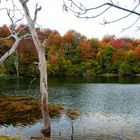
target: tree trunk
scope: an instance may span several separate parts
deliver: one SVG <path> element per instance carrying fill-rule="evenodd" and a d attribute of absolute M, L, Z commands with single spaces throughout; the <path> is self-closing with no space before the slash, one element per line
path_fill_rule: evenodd
<path fill-rule="evenodd" d="M 46 65 L 45 50 L 41 44 L 36 33 L 35 29 L 33 30 L 31 30 L 31 32 L 33 39 L 34 42 L 36 47 L 39 59 L 39 63 L 40 77 L 40 86 L 41 98 L 41 102 L 42 110 L 43 120 L 44 126 L 41 131 L 45 136 L 50 135 L 50 121 L 48 107 L 48 93 L 47 78 L 47 69 Z"/>
<path fill-rule="evenodd" d="M 17 50 L 16 51 L 16 56 L 14 64 L 15 65 L 17 77 L 19 77 L 19 58 Z"/>
<path fill-rule="evenodd" d="M 24 12 L 26 20 L 27 20 L 30 32 L 32 36 L 34 44 L 38 54 L 39 60 L 40 79 L 40 84 L 41 100 L 41 105 L 43 120 L 44 126 L 41 131 L 44 135 L 45 136 L 50 136 L 51 127 L 50 123 L 50 119 L 48 109 L 48 94 L 47 77 L 47 71 L 45 55 L 45 49 L 40 42 L 37 34 L 35 28 L 35 21 L 31 19 L 31 17 L 29 13 L 29 10 L 26 4 L 27 4 L 28 1 L 19 0 L 19 2 L 20 2 Z M 37 14 L 37 12 L 35 12 L 36 14 Z M 36 16 L 38 15 L 36 15 L 34 15 Z"/>

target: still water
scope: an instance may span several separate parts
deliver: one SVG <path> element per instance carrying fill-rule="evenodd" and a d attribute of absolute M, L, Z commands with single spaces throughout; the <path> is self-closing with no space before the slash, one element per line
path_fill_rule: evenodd
<path fill-rule="evenodd" d="M 63 113 L 60 118 L 55 118 L 51 119 L 52 126 L 51 131 L 52 131 L 51 135 L 52 139 L 57 140 L 95 140 L 140 140 L 140 77 L 96 77 L 94 78 L 57 78 L 53 78 L 48 80 L 49 86 L 49 103 L 58 103 L 62 104 L 66 108 L 74 108 L 81 113 L 79 117 L 75 120 L 71 120 Z M 40 98 L 39 89 L 39 81 L 37 80 L 31 82 L 32 79 L 0 79 L 0 96 L 5 95 L 14 95 L 12 96 L 21 95 L 26 95 L 32 96 L 38 99 Z M 42 126 L 42 120 L 37 120 L 36 123 L 27 125 L 25 126 L 21 124 L 14 125 L 0 125 L 0 135 L 20 135 L 22 139 L 28 138 L 32 136 L 41 136 L 39 131 Z"/>

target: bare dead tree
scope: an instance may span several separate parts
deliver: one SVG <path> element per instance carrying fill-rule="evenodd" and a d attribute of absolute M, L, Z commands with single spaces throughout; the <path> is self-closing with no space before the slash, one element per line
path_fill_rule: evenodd
<path fill-rule="evenodd" d="M 29 0 L 19 0 L 20 3 L 23 10 L 24 15 L 27 21 L 30 32 L 30 34 L 26 34 L 22 36 L 19 37 L 18 34 L 19 36 L 20 31 L 24 30 L 22 28 L 18 33 L 13 31 L 13 29 L 15 29 L 16 24 L 14 24 L 21 20 L 19 19 L 15 21 L 14 22 L 15 16 L 15 14 L 14 13 L 12 17 L 9 12 L 19 10 L 17 11 L 21 12 L 16 6 L 12 0 L 13 6 L 15 8 L 11 9 L 13 10 L 4 8 L 1 10 L 6 9 L 8 17 L 10 18 L 12 24 L 11 29 L 12 29 L 11 34 L 7 39 L 12 37 L 16 40 L 15 41 L 11 49 L 0 58 L 0 64 L 4 62 L 13 52 L 15 52 L 18 46 L 19 42 L 23 39 L 25 39 L 31 36 L 33 40 L 34 44 L 38 54 L 39 60 L 39 65 L 38 65 L 40 72 L 40 84 L 41 102 L 42 113 L 43 119 L 43 123 L 44 125 L 41 131 L 44 135 L 45 136 L 49 136 L 50 134 L 51 129 L 49 128 L 51 127 L 50 123 L 50 119 L 48 109 L 48 92 L 47 75 L 47 71 L 45 55 L 45 49 L 41 43 L 36 32 L 35 28 L 35 24 L 37 17 L 38 12 L 41 10 L 41 5 L 39 8 L 37 3 L 36 6 L 34 14 L 34 19 L 31 18 L 28 6 L 27 7 L 27 2 L 28 4 Z"/>
<path fill-rule="evenodd" d="M 11 37 L 13 41 L 14 39 L 14 43 L 10 50 L 3 55 L 0 59 L 0 64 L 1 64 L 11 55 L 16 51 L 19 43 L 22 39 L 25 39 L 30 36 L 30 37 L 32 36 L 28 34 L 18 37 L 20 36 L 18 36 L 21 31 L 21 30 L 18 32 L 16 32 L 16 24 L 15 24 L 17 21 L 14 21 L 14 16 L 11 16 L 11 9 L 3 8 L 3 10 L 6 10 L 7 14 L 7 15 L 9 18 L 11 22 L 11 25 L 9 29 L 10 29 L 10 35 L 9 36 L 5 38 L 1 38 L 0 41 L 5 40 L 11 39 Z M 21 19 L 23 18 L 19 19 L 18 20 L 18 21 L 23 20 Z"/>
<path fill-rule="evenodd" d="M 16 17 L 15 19 L 16 13 L 17 11 L 18 13 L 19 9 L 17 9 L 16 5 L 15 5 L 13 0 L 12 0 L 12 4 L 13 8 L 12 9 L 4 8 L 0 9 L 1 10 L 5 10 L 9 19 L 11 23 L 11 25 L 9 29 L 10 29 L 10 36 L 6 38 L 3 39 L 8 39 L 13 38 L 15 41 L 15 44 L 12 46 L 15 46 L 14 49 L 12 48 L 9 54 L 9 51 L 8 54 L 11 55 L 10 53 L 13 53 L 12 49 L 13 51 L 15 49 L 16 54 L 16 58 L 14 64 L 16 69 L 17 75 L 18 76 L 19 76 L 19 72 L 18 65 L 19 64 L 18 61 L 19 63 L 18 58 L 18 53 L 16 47 L 17 49 L 17 46 L 16 41 L 17 42 L 19 41 L 17 40 L 23 38 L 23 36 L 20 38 L 19 39 L 18 35 L 16 32 L 16 26 L 17 22 L 21 21 L 24 17 L 23 13 L 22 16 L 22 17 L 17 19 Z M 0 60 L 0 63 L 2 63 L 8 56 L 6 53 Z M 1 40 L 3 40 L 2 38 Z"/>
<path fill-rule="evenodd" d="M 121 16 L 117 18 L 116 19 L 114 15 L 114 20 L 109 21 L 105 19 L 103 19 L 103 23 L 101 24 L 108 24 L 120 21 L 121 20 L 125 19 L 131 16 L 132 15 L 136 15 L 137 17 L 133 22 L 128 25 L 128 27 L 124 28 L 123 31 L 128 29 L 135 25 L 140 19 L 140 13 L 138 8 L 140 8 L 140 0 L 134 0 L 133 3 L 134 4 L 132 10 L 131 8 L 127 8 L 126 6 L 120 5 L 120 3 L 114 1 L 116 0 L 107 0 L 109 1 L 104 3 L 97 5 L 99 6 L 92 7 L 92 6 L 88 8 L 83 4 L 74 0 L 63 0 L 63 9 L 68 12 L 69 11 L 73 13 L 76 17 L 83 19 L 93 19 L 98 17 L 106 13 L 110 10 L 114 8 L 115 9 L 126 12 L 126 15 Z"/>

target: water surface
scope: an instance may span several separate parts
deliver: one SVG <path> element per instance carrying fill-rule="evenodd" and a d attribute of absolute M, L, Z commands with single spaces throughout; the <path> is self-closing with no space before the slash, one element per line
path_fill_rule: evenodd
<path fill-rule="evenodd" d="M 88 140 L 101 139 L 108 140 L 112 139 L 113 140 L 140 140 L 140 81 L 140 77 L 96 77 L 94 78 L 53 78 L 48 80 L 49 86 L 49 102 L 54 103 L 58 103 L 62 104 L 66 108 L 76 108 L 81 114 L 77 119 L 73 120 L 69 118 L 64 114 L 59 118 L 55 118 L 51 119 L 52 127 L 52 138 L 59 139 L 64 140 L 62 139 Z M 10 95 L 14 96 L 19 95 L 28 95 L 40 99 L 39 88 L 39 81 L 35 80 L 31 86 L 30 83 L 31 79 L 7 79 L 3 80 L 0 80 L 0 95 Z M 0 134 L 7 135 L 20 135 L 24 140 L 24 137 L 41 136 L 39 131 L 42 126 L 42 120 L 37 120 L 35 124 L 30 124 L 25 126 L 22 124 L 12 125 L 0 125 Z"/>

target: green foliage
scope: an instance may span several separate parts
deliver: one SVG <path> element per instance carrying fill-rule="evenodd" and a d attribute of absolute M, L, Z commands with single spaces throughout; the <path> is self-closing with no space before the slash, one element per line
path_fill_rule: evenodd
<path fill-rule="evenodd" d="M 114 50 L 112 46 L 108 46 L 107 49 L 106 47 L 102 54 L 103 63 L 104 71 L 106 72 L 110 72 L 112 69 L 112 65 L 111 61 L 112 55 Z"/>
<path fill-rule="evenodd" d="M 45 45 L 44 43 L 46 56 L 48 75 L 51 76 L 94 76 L 99 74 L 110 73 L 125 75 L 130 74 L 140 74 L 140 57 L 139 48 L 140 40 L 131 39 L 123 38 L 117 38 L 114 36 L 107 36 L 100 40 L 94 38 L 88 39 L 83 35 L 73 30 L 68 31 L 63 37 L 57 31 L 47 30 L 41 31 L 38 27 L 37 29 L 38 35 L 41 41 L 48 40 Z M 18 57 L 19 65 L 19 72 L 20 76 L 24 76 L 31 77 L 39 76 L 38 63 L 38 56 L 32 40 L 27 38 L 26 43 L 24 39 L 20 42 L 17 51 L 19 55 Z M 16 75 L 16 69 L 14 64 L 16 57 L 15 53 L 5 61 L 4 65 L 0 66 L 0 74 Z M 0 57 L 6 52 L 10 49 L 14 41 L 12 39 L 10 40 L 0 41 Z M 0 28 L 0 38 L 5 37 L 9 34 L 9 28 L 5 25 Z M 28 26 L 24 25 L 18 25 L 20 26 L 15 30 L 18 31 L 23 27 L 26 27 L 19 36 L 24 34 L 29 33 Z"/>
<path fill-rule="evenodd" d="M 20 69 L 19 70 L 21 76 L 30 77 L 38 77 L 39 76 L 39 72 L 38 65 L 36 65 L 33 63 L 29 64 L 24 64 L 19 66 Z"/>
<path fill-rule="evenodd" d="M 0 65 L 0 74 L 6 74 L 6 69 L 4 65 L 2 65 L 4 64 Z"/>
<path fill-rule="evenodd" d="M 59 75 L 59 65 L 57 64 L 53 64 L 47 63 L 48 76 L 49 75 L 51 77 Z"/>
<path fill-rule="evenodd" d="M 11 55 L 4 63 L 4 65 L 8 74 L 12 75 L 16 75 L 16 69 L 14 63 L 15 59 L 15 55 Z"/>
<path fill-rule="evenodd" d="M 76 65 L 66 65 L 65 68 L 65 75 L 68 76 L 79 76 L 80 74 L 79 68 L 78 70 Z"/>
<path fill-rule="evenodd" d="M 39 72 L 38 65 L 32 62 L 30 63 L 25 63 L 23 60 L 22 56 L 18 56 L 18 64 L 19 62 L 18 66 L 19 70 L 19 75 L 21 76 L 32 77 L 39 76 Z M 8 58 L 4 63 L 4 65 L 0 65 L 0 74 L 2 73 L 12 75 L 16 75 L 16 70 L 15 66 L 14 62 L 15 64 L 16 55 L 14 54 Z"/>
<path fill-rule="evenodd" d="M 131 66 L 128 62 L 129 61 L 126 61 L 122 63 L 119 68 L 119 74 L 124 75 L 130 75 L 132 71 L 132 67 Z"/>

